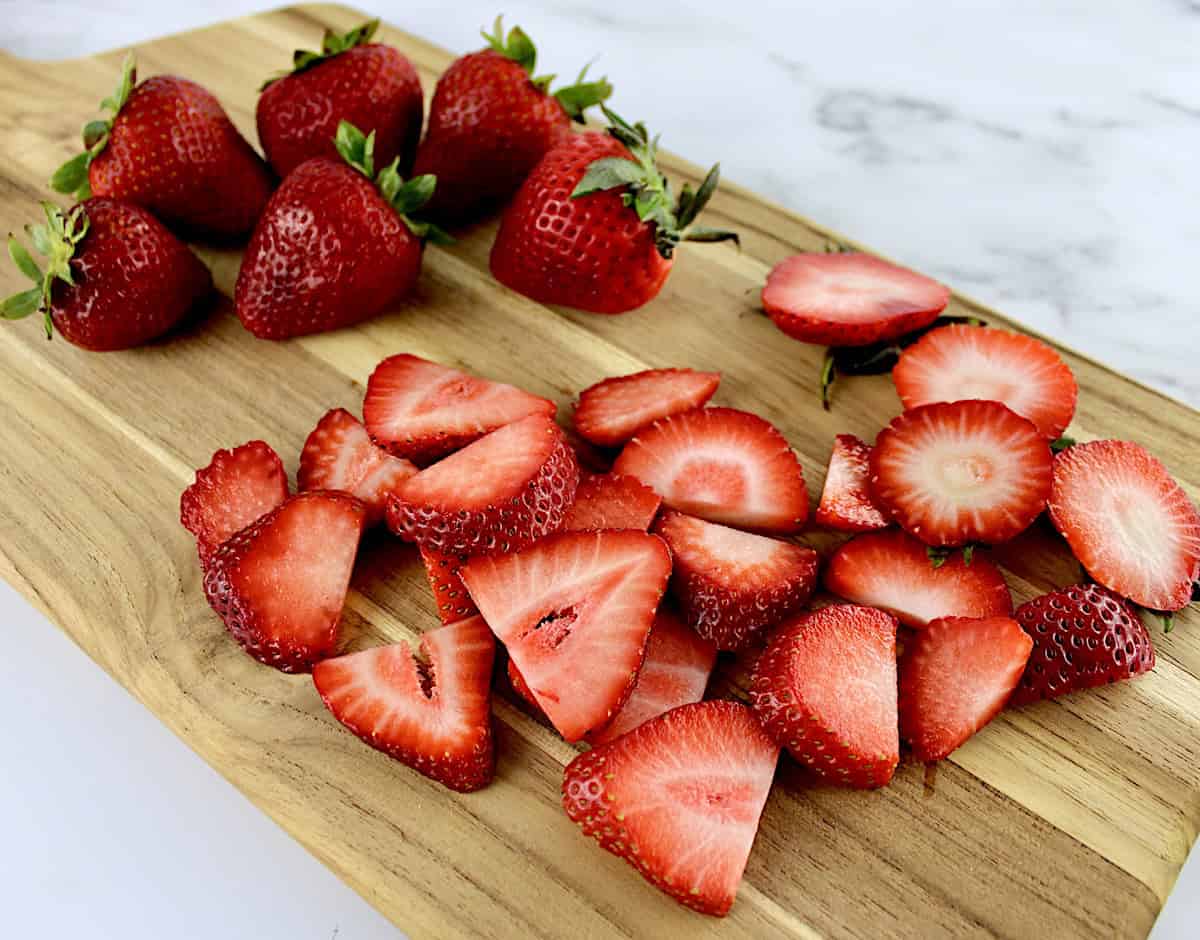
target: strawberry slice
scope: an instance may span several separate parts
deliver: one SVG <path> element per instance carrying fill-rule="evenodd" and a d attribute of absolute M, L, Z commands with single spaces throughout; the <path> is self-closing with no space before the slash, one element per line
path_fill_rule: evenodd
<path fill-rule="evenodd" d="M 530 708 L 536 715 L 544 716 L 534 694 L 510 658 L 507 665 L 507 674 L 513 690 Z"/>
<path fill-rule="evenodd" d="M 450 555 L 422 546 L 420 552 L 430 587 L 437 605 L 438 614 L 443 624 L 449 624 L 474 615 L 477 610 L 460 578 L 461 567 L 470 559 L 468 555 Z"/>
<path fill-rule="evenodd" d="M 556 404 L 510 385 L 485 380 L 461 371 L 408 354 L 398 354 L 381 361 L 370 376 L 363 406 L 364 422 L 373 440 L 392 453 L 423 465 L 454 451 L 498 428 L 534 414 L 552 417 L 556 412 Z"/>
<path fill-rule="evenodd" d="M 750 693 L 753 707 L 768 734 L 819 775 L 835 783 L 862 788 L 882 787 L 889 782 L 899 761 L 896 677 L 896 619 L 881 610 L 851 605 L 834 605 L 794 618 L 774 632 L 752 675 Z"/>
<path fill-rule="evenodd" d="M 974 550 L 969 565 L 960 552 L 951 553 L 937 568 L 931 561 L 925 545 L 903 531 L 889 530 L 857 536 L 845 543 L 833 554 L 824 571 L 824 586 L 831 592 L 852 602 L 886 610 L 895 615 L 905 626 L 921 630 L 932 620 L 947 616 L 970 617 L 1009 616 L 1013 610 L 1012 598 L 1002 572 L 984 550 Z"/>
<path fill-rule="evenodd" d="M 762 305 L 772 320 L 785 334 L 807 343 L 831 346 L 860 346 L 894 338 L 932 323 L 947 305 L 950 295 L 949 289 L 934 280 L 877 258 L 857 252 L 795 254 L 772 268 L 762 292 Z"/>
<path fill-rule="evenodd" d="M 647 637 L 671 570 L 670 552 L 658 537 L 630 530 L 609 530 L 591 533 L 558 533 L 516 553 L 470 559 L 460 575 L 487 624 L 504 644 L 542 711 L 567 741 L 577 741 L 588 731 L 605 725 L 625 702 L 642 663 Z"/>
<path fill-rule="evenodd" d="M 183 491 L 180 502 L 181 525 L 195 535 L 201 564 L 205 566 L 218 547 L 233 535 L 283 503 L 289 496 L 287 477 L 278 454 L 262 440 L 254 440 L 230 450 L 218 450 L 208 465 L 196 471 L 194 482 Z"/>
<path fill-rule="evenodd" d="M 451 789 L 462 792 L 476 791 L 490 783 L 495 769 L 490 707 L 490 683 L 495 647 L 494 637 L 478 616 L 428 631 L 420 638 L 420 661 L 406 643 L 378 647 L 323 661 L 313 668 L 313 681 L 325 705 L 341 723 L 368 744 Z"/>
<path fill-rule="evenodd" d="M 816 552 L 806 547 L 730 528 L 668 510 L 654 528 L 670 547 L 675 564 L 670 588 L 680 604 L 687 622 L 696 632 L 723 650 L 738 650 L 755 641 L 766 628 L 781 621 L 804 605 L 816 587 L 818 562 Z"/>
<path fill-rule="evenodd" d="M 389 495 L 418 470 L 407 460 L 392 456 L 374 444 L 362 423 L 345 409 L 337 408 L 326 412 L 306 440 L 301 454 L 297 480 L 301 491 L 322 489 L 342 491 L 359 498 L 367 508 L 367 525 L 382 521 Z"/>
<path fill-rule="evenodd" d="M 325 490 L 298 494 L 229 539 L 212 555 L 203 583 L 208 601 L 235 638 L 252 657 L 286 672 L 307 672 L 315 662 L 331 655 L 336 647 L 340 617 L 366 515 L 362 502 L 345 494 Z"/>
<path fill-rule="evenodd" d="M 568 816 L 605 849 L 631 863 L 649 882 L 688 907 L 705 914 L 724 917 L 733 904 L 758 827 L 780 750 L 763 732 L 748 707 L 731 701 L 711 701 L 684 705 L 643 724 L 627 734 L 576 757 L 564 771 L 563 804 Z"/>
<path fill-rule="evenodd" d="M 899 713 L 900 733 L 912 746 L 915 759 L 928 762 L 944 759 L 990 721 L 1001 710 L 1022 676 L 1034 642 L 1014 620 L 1003 616 L 973 619 L 952 617 L 935 620 L 908 642 L 899 669 Z"/>
<path fill-rule="evenodd" d="M 768 532 L 789 533 L 799 531 L 808 515 L 808 498 L 800 463 L 781 433 L 771 423 L 747 412 L 726 408 L 705 408 L 677 414 L 655 423 L 627 444 L 614 464 L 614 472 L 633 475 L 659 493 L 667 506 L 715 522 Z"/>
<path fill-rule="evenodd" d="M 445 554 L 462 555 L 511 552 L 559 528 L 573 500 L 580 473 L 576 458 L 554 421 L 542 415 L 533 415 L 492 432 L 409 479 L 389 501 L 386 519 L 392 531 L 420 545 Z"/>
<path fill-rule="evenodd" d="M 854 435 L 842 434 L 836 436 L 819 504 L 815 514 L 818 524 L 838 531 L 859 532 L 886 528 L 891 522 L 874 500 L 870 490 L 870 458 L 872 448 Z"/>
<path fill-rule="evenodd" d="M 1052 440 L 1060 437 L 1074 415 L 1078 387 L 1069 367 L 1052 347 L 1032 337 L 988 327 L 956 324 L 932 330 L 903 352 L 891 374 L 905 410 L 932 403 L 974 399 L 998 401 L 1035 424 L 1043 436 Z"/>
<path fill-rule="evenodd" d="M 564 531 L 582 531 L 600 529 L 632 529 L 647 530 L 657 514 L 662 499 L 651 489 L 632 476 L 613 474 L 595 475 L 583 475 L 576 491 L 575 500 L 561 525 Z"/>
<path fill-rule="evenodd" d="M 609 378 L 583 391 L 575 408 L 574 427 L 579 435 L 597 445 L 611 447 L 620 446 L 635 436 L 639 430 L 662 418 L 703 406 L 713 395 L 721 379 L 720 373 L 700 372 L 689 369 L 673 368 L 642 371 L 631 375 Z"/>
<path fill-rule="evenodd" d="M 994 544 L 1008 541 L 1026 529 L 1045 508 L 1050 492 L 1052 454 L 1046 441 L 1034 425 L 998 402 L 972 400 L 925 405 L 903 413 L 879 434 L 871 459 L 872 491 L 877 502 L 905 529 L 930 546 L 959 546 L 973 541 Z"/>
<path fill-rule="evenodd" d="M 1130 442 L 1105 440 L 1074 445 L 1055 457 L 1049 509 L 1051 518 L 1091 577 L 1103 585 L 1137 603 L 1154 610 L 1175 611 L 1189 603 L 1200 560 L 1200 515 L 1188 496 L 1161 463 L 1140 446 Z"/>

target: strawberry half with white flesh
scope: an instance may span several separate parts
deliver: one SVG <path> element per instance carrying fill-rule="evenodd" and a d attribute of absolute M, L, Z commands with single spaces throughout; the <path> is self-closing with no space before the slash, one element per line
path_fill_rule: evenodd
<path fill-rule="evenodd" d="M 604 529 L 632 529 L 647 530 L 657 514 L 661 503 L 659 495 L 632 476 L 613 474 L 596 475 L 588 474 L 581 478 L 573 504 L 562 524 L 564 531 L 580 531 Z"/>
<path fill-rule="evenodd" d="M 420 547 L 420 554 L 437 607 L 439 617 L 443 624 L 452 623 L 475 614 L 477 610 L 460 578 L 461 567 L 470 559 L 465 555 L 448 555 L 426 547 Z"/>
<path fill-rule="evenodd" d="M 721 377 L 719 373 L 699 372 L 689 369 L 674 368 L 651 370 L 607 379 L 584 390 L 575 408 L 574 427 L 583 438 L 597 445 L 609 447 L 620 446 L 635 436 L 639 430 L 662 418 L 703 406 L 716 391 Z"/>
<path fill-rule="evenodd" d="M 822 526 L 839 531 L 858 532 L 887 528 L 890 524 L 888 516 L 875 502 L 870 490 L 870 463 L 871 447 L 853 435 L 843 434 L 836 437 L 815 519 Z"/>

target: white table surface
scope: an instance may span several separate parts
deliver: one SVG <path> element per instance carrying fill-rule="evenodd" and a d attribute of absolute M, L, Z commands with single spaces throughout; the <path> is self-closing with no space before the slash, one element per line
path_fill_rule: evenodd
<path fill-rule="evenodd" d="M 618 110 L 663 132 L 665 146 L 701 162 L 721 159 L 725 175 L 948 283 L 1183 401 L 1200 404 L 1200 321 L 1195 273 L 1200 231 L 1200 55 L 1200 4 L 1195 0 L 1066 0 L 880 4 L 874 1 L 649 3 L 639 0 L 504 3 L 502 7 L 538 41 L 544 69 L 566 75 L 598 53 L 597 69 L 616 81 Z M 0 740 L 6 845 L 0 856 L 0 891 L 7 936 L 123 938 L 395 938 L 398 932 L 257 810 L 125 693 L 2 581 L 0 612 L 7 644 L 0 662 Z M 127 0 L 5 2 L 0 49 L 34 58 L 68 58 L 270 7 L 254 0 L 147 6 Z M 371 12 L 453 50 L 477 48 L 474 26 L 491 22 L 497 5 L 458 0 L 449 16 L 444 0 L 385 0 Z M 1155 930 L 1157 940 L 1194 938 L 1200 917 L 1200 863 L 1194 855 Z M 80 102 L 81 123 L 94 103 Z"/>

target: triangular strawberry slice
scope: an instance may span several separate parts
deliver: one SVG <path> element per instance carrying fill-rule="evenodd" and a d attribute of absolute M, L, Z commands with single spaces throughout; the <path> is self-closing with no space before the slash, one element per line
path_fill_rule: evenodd
<path fill-rule="evenodd" d="M 670 415 L 702 406 L 711 398 L 720 382 L 721 374 L 675 368 L 650 370 L 624 376 L 609 378 L 584 390 L 581 394 L 574 413 L 574 427 L 583 438 L 597 445 L 608 447 L 620 446 L 633 437 L 642 428 Z"/>
<path fill-rule="evenodd" d="M 510 684 L 513 690 L 530 708 L 537 716 L 544 717 L 540 707 L 534 694 L 511 659 L 509 659 L 506 669 Z"/>
<path fill-rule="evenodd" d="M 494 757 L 490 709 L 490 683 L 495 647 L 493 636 L 478 616 L 428 631 L 420 640 L 421 662 L 416 659 L 407 643 L 378 647 L 321 662 L 313 668 L 313 682 L 331 713 L 362 740 L 453 790 L 468 792 L 486 786 L 493 777 Z"/>
<path fill-rule="evenodd" d="M 461 577 L 484 619 L 504 644 L 543 712 L 568 742 L 578 740 L 587 732 L 607 724 L 626 700 L 643 659 L 646 640 L 671 569 L 670 552 L 658 537 L 630 530 L 607 530 L 593 533 L 558 533 L 514 554 L 474 558 L 462 569 Z"/>
<path fill-rule="evenodd" d="M 874 499 L 870 490 L 870 458 L 872 448 L 854 435 L 843 434 L 836 436 L 815 518 L 818 524 L 837 531 L 860 532 L 887 528 L 890 524 L 890 519 Z"/>
<path fill-rule="evenodd" d="M 442 623 L 449 624 L 476 614 L 476 608 L 460 578 L 461 567 L 470 559 L 465 555 L 448 555 L 426 547 L 420 547 L 420 554 Z"/>
<path fill-rule="evenodd" d="M 561 525 L 564 531 L 578 531 L 626 528 L 646 531 L 654 519 L 661 504 L 661 498 L 651 489 L 632 476 L 615 474 L 582 475 L 573 504 Z"/>

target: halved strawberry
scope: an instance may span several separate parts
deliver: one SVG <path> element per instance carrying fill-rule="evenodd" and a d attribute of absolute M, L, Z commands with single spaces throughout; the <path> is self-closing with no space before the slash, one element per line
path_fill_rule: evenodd
<path fill-rule="evenodd" d="M 581 436 L 595 444 L 610 447 L 620 446 L 635 436 L 640 429 L 670 415 L 700 407 L 712 397 L 721 379 L 720 373 L 698 372 L 690 369 L 672 368 L 642 371 L 631 375 L 609 378 L 584 390 L 575 408 L 574 427 Z"/>
<path fill-rule="evenodd" d="M 647 530 L 654 519 L 661 504 L 661 498 L 651 489 L 632 476 L 613 474 L 582 476 L 573 503 L 561 526 L 564 531 L 582 531 L 592 529 L 634 529 Z"/>
<path fill-rule="evenodd" d="M 567 741 L 577 741 L 588 731 L 605 725 L 625 702 L 642 663 L 647 636 L 671 569 L 670 551 L 658 537 L 630 530 L 609 530 L 597 532 L 556 534 L 514 554 L 472 558 L 461 572 L 462 579 L 488 625 L 503 643 L 543 711 Z"/>
<path fill-rule="evenodd" d="M 793 255 L 776 265 L 769 274 L 761 296 L 764 309 L 781 331 L 803 342 L 832 346 L 865 345 L 896 337 L 932 323 L 949 302 L 950 292 L 946 287 L 928 277 L 860 252 L 814 253 Z"/>
<path fill-rule="evenodd" d="M 279 455 L 262 440 L 254 440 L 230 450 L 218 450 L 208 465 L 196 471 L 194 482 L 183 491 L 180 502 L 180 517 L 182 525 L 195 535 L 201 564 L 205 565 L 219 546 L 237 532 L 277 507 L 289 497 L 288 481 Z"/>
<path fill-rule="evenodd" d="M 687 623 L 700 635 L 724 650 L 738 650 L 756 640 L 766 628 L 781 621 L 804 605 L 816 587 L 818 563 L 817 553 L 807 547 L 741 531 L 668 510 L 655 526 L 655 532 L 667 542 L 675 562 L 670 588 L 680 604 Z"/>
<path fill-rule="evenodd" d="M 506 669 L 509 680 L 514 692 L 539 716 L 544 716 L 533 692 L 525 681 L 519 670 L 510 658 Z"/>
<path fill-rule="evenodd" d="M 533 414 L 552 416 L 556 413 L 556 404 L 510 385 L 486 380 L 455 369 L 408 354 L 398 354 L 385 359 L 378 364 L 369 379 L 363 406 L 364 423 L 374 441 L 392 453 L 423 465 L 454 451 L 489 432 Z"/>
<path fill-rule="evenodd" d="M 417 472 L 417 468 L 407 460 L 393 456 L 374 444 L 362 423 L 345 409 L 337 408 L 326 412 L 306 440 L 300 458 L 297 481 L 300 490 L 337 490 L 358 497 L 367 508 L 368 526 L 383 520 L 389 495 L 398 489 L 402 483 Z"/>
<path fill-rule="evenodd" d="M 421 637 L 418 660 L 406 642 L 373 648 L 317 663 L 313 670 L 313 681 L 326 706 L 343 725 L 368 744 L 454 790 L 466 793 L 488 785 L 495 771 L 490 706 L 490 684 L 495 647 L 494 637 L 478 616 L 428 631 Z"/>
<path fill-rule="evenodd" d="M 460 578 L 461 567 L 470 559 L 468 555 L 450 555 L 422 546 L 420 554 L 437 607 L 439 617 L 443 624 L 450 624 L 475 614 L 476 608 Z"/>
<path fill-rule="evenodd" d="M 890 780 L 899 761 L 896 678 L 896 620 L 890 614 L 870 608 L 850 605 L 835 605 L 796 617 L 775 631 L 755 667 L 750 686 L 751 703 L 765 730 L 797 759 L 833 783 L 866 788 L 885 786 Z"/>
<path fill-rule="evenodd" d="M 343 493 L 324 491 L 297 494 L 229 539 L 211 556 L 203 584 L 208 601 L 235 638 L 252 657 L 286 672 L 308 671 L 314 663 L 335 653 L 339 622 L 366 514 L 362 502 Z"/>
<path fill-rule="evenodd" d="M 997 543 L 1008 541 L 1026 529 L 1045 508 L 1050 492 L 1052 454 L 1046 440 L 1032 423 L 998 402 L 970 400 L 926 405 L 903 413 L 879 434 L 871 457 L 872 491 L 877 502 L 905 529 L 930 546 L 959 546 L 970 542 Z"/>
<path fill-rule="evenodd" d="M 1200 516 L 1191 500 L 1163 465 L 1142 447 L 1132 442 L 1104 440 L 1070 446 L 1055 458 L 1049 507 L 1051 518 L 1091 577 L 1105 586 L 1139 604 L 1155 610 L 1174 611 L 1191 602 L 1192 583 L 1200 565 Z"/>
<path fill-rule="evenodd" d="M 710 701 L 684 705 L 649 721 L 617 739 L 576 757 L 566 768 L 563 783 L 563 804 L 568 816 L 605 849 L 629 862 L 651 883 L 686 906 L 705 914 L 725 916 L 733 905 L 777 764 L 779 747 L 764 734 L 748 707 L 731 701 Z"/>
<path fill-rule="evenodd" d="M 633 475 L 659 493 L 667 506 L 712 521 L 769 532 L 788 533 L 799 531 L 808 515 L 808 498 L 799 461 L 781 433 L 767 421 L 747 412 L 726 408 L 705 408 L 677 414 L 652 424 L 626 445 L 614 465 L 614 472 Z"/>
<path fill-rule="evenodd" d="M 556 424 L 544 415 L 533 415 L 500 428 L 410 478 L 400 490 L 390 496 L 386 521 L 393 532 L 444 554 L 461 555 L 510 552 L 558 529 L 574 498 L 579 476 L 577 460 Z"/>
<path fill-rule="evenodd" d="M 840 531 L 857 532 L 886 528 L 890 523 L 889 518 L 875 502 L 870 490 L 870 457 L 872 448 L 854 435 L 842 434 L 836 436 L 819 504 L 815 514 L 817 524 Z"/>
<path fill-rule="evenodd" d="M 826 589 L 852 602 L 887 610 L 908 627 L 922 629 L 932 620 L 948 616 L 971 617 L 1008 616 L 1014 611 L 1011 594 L 1000 569 L 983 549 L 975 549 L 968 564 L 959 552 L 952 553 L 937 567 L 931 562 L 925 545 L 903 531 L 890 530 L 860 535 L 844 543 L 833 555 L 826 566 L 823 578 Z"/>
<path fill-rule="evenodd" d="M 1025 669 L 1034 642 L 1016 622 L 1008 617 L 969 618 L 952 617 L 935 620 L 907 641 L 899 669 L 899 719 L 901 736 L 911 743 L 915 759 L 928 762 L 944 759 L 984 726 L 1003 708 Z"/>
<path fill-rule="evenodd" d="M 903 352 L 891 374 L 905 410 L 932 403 L 973 399 L 998 401 L 1035 424 L 1043 436 L 1052 440 L 1060 437 L 1074 415 L 1078 387 L 1069 367 L 1052 347 L 1030 336 L 982 326 L 955 324 L 932 330 Z"/>

